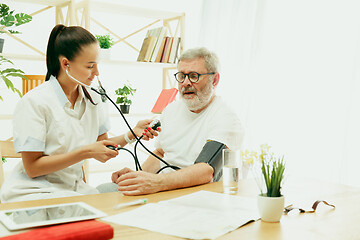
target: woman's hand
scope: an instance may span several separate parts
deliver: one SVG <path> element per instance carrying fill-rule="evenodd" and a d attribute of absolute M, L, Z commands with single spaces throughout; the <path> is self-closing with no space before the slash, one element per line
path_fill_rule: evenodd
<path fill-rule="evenodd" d="M 118 151 L 117 150 L 113 150 L 105 146 L 110 145 L 116 148 L 118 146 L 113 142 L 109 140 L 102 140 L 86 146 L 84 146 L 88 152 L 89 156 L 90 157 L 95 159 L 103 163 L 104 163 L 110 159 L 115 157 L 118 155 Z"/>
<path fill-rule="evenodd" d="M 136 135 L 140 137 L 141 136 L 143 136 L 142 140 L 148 140 L 154 138 L 154 136 L 158 136 L 158 132 L 162 131 L 161 130 L 161 128 L 159 127 L 155 130 L 157 131 L 154 130 L 150 127 L 149 126 L 152 121 L 153 120 L 140 120 L 137 124 L 133 130 Z"/>

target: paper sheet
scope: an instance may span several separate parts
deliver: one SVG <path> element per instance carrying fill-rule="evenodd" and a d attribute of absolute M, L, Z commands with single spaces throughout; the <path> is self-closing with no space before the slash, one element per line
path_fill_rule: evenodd
<path fill-rule="evenodd" d="M 188 195 L 157 203 L 150 203 L 138 208 L 134 210 L 103 218 L 102 220 L 121 225 L 137 227 L 151 231 L 172 235 L 184 238 L 195 239 L 214 239 L 251 221 L 259 218 L 256 205 L 256 200 L 248 198 L 205 191 L 200 191 Z"/>

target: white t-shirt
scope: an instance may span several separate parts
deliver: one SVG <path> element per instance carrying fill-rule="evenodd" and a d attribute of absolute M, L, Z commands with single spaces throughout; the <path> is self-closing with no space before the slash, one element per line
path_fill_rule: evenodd
<path fill-rule="evenodd" d="M 74 106 L 74 109 L 70 109 L 71 105 L 56 78 L 52 76 L 50 79 L 27 93 L 17 104 L 13 117 L 14 141 L 15 152 L 29 151 L 36 152 L 42 152 L 46 155 L 53 155 L 66 153 L 85 145 L 96 142 L 98 136 L 106 132 L 110 129 L 109 118 L 103 103 L 98 95 L 88 91 L 96 105 L 93 105 L 84 95 L 82 88 L 79 89 L 79 96 Z M 83 194 L 97 193 L 97 190 L 82 182 L 82 168 L 83 160 L 81 162 L 47 175 L 36 177 L 32 179 L 26 174 L 22 161 L 17 165 L 10 176 L 6 179 L 1 189 L 0 196 L 2 202 L 11 201 L 28 200 L 44 198 L 50 198 L 56 196 L 67 196 Z"/>
<path fill-rule="evenodd" d="M 161 119 L 161 126 L 162 130 L 159 135 L 156 142 L 155 147 L 163 149 L 165 154 L 163 159 L 170 164 L 183 168 L 194 164 L 196 159 L 200 153 L 207 140 L 214 140 L 222 143 L 231 149 L 240 149 L 244 135 L 244 131 L 240 121 L 236 114 L 231 110 L 219 96 L 216 96 L 209 106 L 200 113 L 192 113 L 181 99 L 168 105 L 162 114 Z M 169 172 L 168 168 L 162 172 Z M 162 162 L 160 166 L 165 166 Z"/>

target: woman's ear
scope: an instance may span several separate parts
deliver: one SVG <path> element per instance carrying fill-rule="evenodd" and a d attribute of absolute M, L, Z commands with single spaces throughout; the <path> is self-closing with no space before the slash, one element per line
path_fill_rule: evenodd
<path fill-rule="evenodd" d="M 62 69 L 67 69 L 70 65 L 69 66 L 70 61 L 65 57 L 62 57 L 59 59 L 60 63 Z"/>

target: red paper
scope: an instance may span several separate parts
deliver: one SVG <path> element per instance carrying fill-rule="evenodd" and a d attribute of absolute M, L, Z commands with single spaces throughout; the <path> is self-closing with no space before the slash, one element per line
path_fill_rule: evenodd
<path fill-rule="evenodd" d="M 38 228 L 27 232 L 11 235 L 6 237 L 0 238 L 2 240 L 105 240 L 112 239 L 114 235 L 114 231 L 112 227 L 108 224 L 94 220 L 88 220 L 79 222 L 69 223 L 47 227 Z"/>
<path fill-rule="evenodd" d="M 163 89 L 160 94 L 152 110 L 150 111 L 153 113 L 161 113 L 168 104 L 175 100 L 176 94 L 178 93 L 178 89 L 174 88 L 170 88 L 172 89 Z"/>

